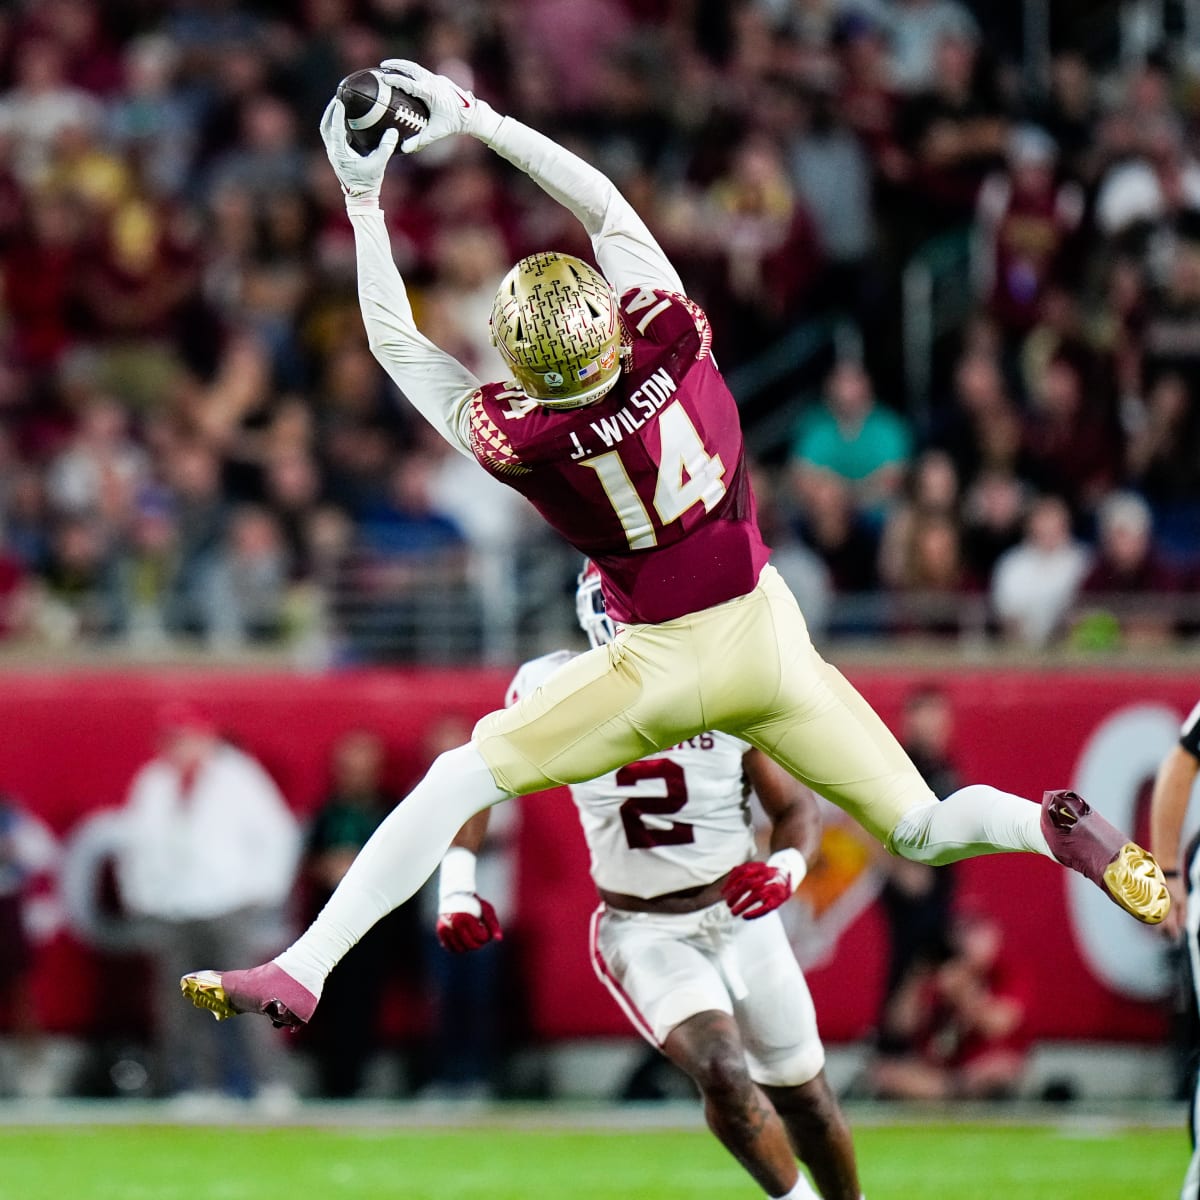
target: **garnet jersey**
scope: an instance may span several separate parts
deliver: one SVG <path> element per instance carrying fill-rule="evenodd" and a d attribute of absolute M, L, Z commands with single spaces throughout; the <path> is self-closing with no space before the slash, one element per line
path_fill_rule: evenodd
<path fill-rule="evenodd" d="M 570 786 L 589 848 L 592 878 L 604 890 L 647 898 L 708 884 L 754 856 L 755 848 L 749 809 L 749 789 L 743 773 L 743 758 L 750 744 L 722 732 L 707 732 L 590 781 Z M 561 650 L 527 662 L 518 671 L 507 692 L 506 707 L 534 690 L 553 672 L 576 656 Z"/>
<path fill-rule="evenodd" d="M 595 562 L 602 576 L 608 613 L 619 623 L 663 622 L 749 593 L 769 556 L 758 529 L 735 402 L 709 352 L 710 332 L 704 312 L 683 295 L 641 287 L 625 292 L 619 306 L 626 342 L 626 364 L 614 389 L 596 404 L 569 410 L 545 408 L 528 399 L 514 384 L 489 384 L 476 391 L 470 406 L 470 447 L 481 464 L 523 494 L 565 539 Z"/>

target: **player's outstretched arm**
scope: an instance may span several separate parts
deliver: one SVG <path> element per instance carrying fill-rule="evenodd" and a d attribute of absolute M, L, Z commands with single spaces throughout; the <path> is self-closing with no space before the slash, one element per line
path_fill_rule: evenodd
<path fill-rule="evenodd" d="M 499 920 L 492 905 L 476 891 L 476 861 L 485 841 L 489 822 L 489 810 L 485 809 L 468 819 L 455 836 L 442 861 L 438 877 L 439 902 L 436 935 L 445 949 L 458 953 L 479 949 L 490 941 L 503 939 Z"/>
<path fill-rule="evenodd" d="M 1170 938 L 1178 937 L 1183 930 L 1185 889 L 1182 877 L 1181 844 L 1183 825 L 1189 801 L 1200 767 L 1200 760 L 1183 745 L 1177 745 L 1165 757 L 1157 773 L 1150 803 L 1150 850 L 1167 874 L 1167 884 L 1172 903 L 1161 929 Z"/>
<path fill-rule="evenodd" d="M 814 794 L 761 750 L 751 749 L 744 755 L 743 762 L 749 782 L 772 825 L 770 843 L 771 854 L 790 849 L 796 849 L 808 863 L 814 860 L 819 850 L 821 830 L 820 812 Z"/>
<path fill-rule="evenodd" d="M 461 133 L 476 137 L 529 176 L 580 221 L 590 237 L 601 270 L 620 295 L 632 288 L 659 289 L 684 294 L 684 287 L 676 271 L 640 217 L 607 177 L 576 155 L 512 117 L 503 116 L 446 77 L 435 74 L 409 60 L 391 59 L 381 65 L 391 76 L 388 82 L 427 103 L 431 116 L 424 130 L 404 141 L 402 148 L 408 154 L 450 134 Z"/>
<path fill-rule="evenodd" d="M 319 129 L 330 161 L 342 187 L 355 236 L 360 307 L 371 351 L 412 405 L 444 438 L 464 454 L 471 456 L 467 430 L 470 399 L 480 385 L 475 376 L 453 357 L 438 348 L 417 329 L 405 286 L 393 259 L 390 241 L 379 200 L 385 170 L 399 138 L 395 129 L 385 132 L 378 148 L 362 157 L 347 144 L 343 104 L 335 98 L 326 109 Z"/>
<path fill-rule="evenodd" d="M 722 894 L 734 915 L 749 919 L 760 917 L 777 908 L 793 895 L 807 874 L 808 863 L 818 852 L 820 831 L 819 811 L 812 793 L 761 751 L 752 748 L 743 758 L 746 774 L 772 826 L 770 845 L 771 853 L 766 862 L 750 861 L 732 869 L 722 888 Z"/>

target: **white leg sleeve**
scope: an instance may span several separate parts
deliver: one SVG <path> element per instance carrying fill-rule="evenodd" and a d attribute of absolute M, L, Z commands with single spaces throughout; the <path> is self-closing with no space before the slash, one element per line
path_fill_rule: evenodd
<path fill-rule="evenodd" d="M 363 847 L 320 914 L 296 942 L 273 961 L 318 997 L 331 969 L 376 922 L 413 895 L 433 873 L 455 834 L 468 817 L 510 796 L 497 787 L 482 757 L 472 743 L 440 754 L 419 784 L 398 804 Z"/>
<path fill-rule="evenodd" d="M 1040 827 L 1041 807 L 1023 798 L 986 785 L 977 784 L 961 788 L 944 799 L 911 809 L 898 823 L 891 836 L 891 848 L 898 854 L 913 861 L 936 866 L 990 853 L 1033 852 L 1054 859 Z"/>

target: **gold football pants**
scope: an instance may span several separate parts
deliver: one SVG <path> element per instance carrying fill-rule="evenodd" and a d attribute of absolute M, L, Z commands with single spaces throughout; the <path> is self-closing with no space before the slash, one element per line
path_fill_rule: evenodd
<path fill-rule="evenodd" d="M 510 708 L 491 713 L 477 724 L 473 738 L 499 786 L 515 795 L 591 779 L 706 730 L 718 729 L 740 737 L 759 747 L 809 787 L 847 812 L 886 845 L 902 814 L 935 798 L 893 735 L 856 690 L 815 651 L 797 603 L 773 567 L 767 566 L 750 594 L 662 624 L 627 625 L 610 645 L 596 648 L 568 662 L 535 691 Z"/>

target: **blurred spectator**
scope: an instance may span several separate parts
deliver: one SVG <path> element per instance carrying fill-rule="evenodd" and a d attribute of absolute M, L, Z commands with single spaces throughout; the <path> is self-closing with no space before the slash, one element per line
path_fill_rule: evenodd
<path fill-rule="evenodd" d="M 516 841 L 520 810 L 517 806 L 499 806 L 490 811 L 487 837 L 477 856 L 477 888 L 493 905 L 506 937 L 470 954 L 448 954 L 432 935 L 437 924 L 438 878 L 433 879 L 421 893 L 422 919 L 428 951 L 426 963 L 434 993 L 435 1015 L 435 1042 L 429 1060 L 431 1078 L 419 1093 L 422 1099 L 480 1100 L 492 1097 L 501 1083 L 504 1055 L 513 1024 L 520 1018 L 521 993 L 506 984 L 506 973 L 512 961 L 516 875 Z M 460 743 L 470 729 L 460 718 L 448 717 L 432 725 L 424 742 L 428 760 Z"/>
<path fill-rule="evenodd" d="M 452 520 L 438 509 L 433 500 L 432 489 L 438 463 L 431 455 L 422 452 L 409 454 L 400 461 L 391 477 L 388 503 L 374 511 L 364 525 L 367 544 L 382 557 L 398 561 L 411 558 L 414 562 L 424 557 L 447 560 L 457 558 L 463 541 L 461 532 Z"/>
<path fill-rule="evenodd" d="M 910 526 L 901 572 L 891 587 L 903 601 L 899 611 L 902 632 L 916 631 L 939 635 L 959 635 L 972 627 L 972 612 L 962 603 L 965 594 L 979 591 L 979 583 L 972 577 L 964 558 L 961 532 L 957 519 L 951 514 L 933 512 L 918 515 Z M 983 621 L 979 618 L 973 623 L 981 629 Z"/>
<path fill-rule="evenodd" d="M 951 405 L 936 420 L 932 441 L 949 453 L 958 469 L 960 481 L 968 485 L 983 470 L 1017 471 L 1024 466 L 1022 447 L 1023 432 L 1020 414 L 1009 393 L 996 352 L 988 349 L 972 349 L 963 354 L 955 367 Z"/>
<path fill-rule="evenodd" d="M 158 195 L 173 196 L 181 192 L 189 174 L 195 139 L 195 130 L 190 107 L 176 86 L 175 77 L 179 62 L 179 50 L 170 38 L 160 33 L 141 35 L 129 43 L 124 53 L 124 89 L 114 99 L 109 110 L 108 127 L 115 143 L 128 156 L 140 178 Z"/>
<path fill-rule="evenodd" d="M 82 264 L 78 281 L 79 299 L 83 314 L 99 340 L 161 340 L 178 333 L 177 325 L 197 283 L 196 230 L 185 216 L 141 197 L 131 197 L 111 210 Z"/>
<path fill-rule="evenodd" d="M 1002 929 L 994 919 L 980 913 L 964 913 L 957 916 L 951 931 L 951 955 L 927 978 L 914 977 L 892 1008 L 894 1028 L 906 1041 L 905 1048 L 881 1055 L 871 1066 L 874 1094 L 885 1099 L 1009 1099 L 1017 1092 L 1026 1066 L 1029 1038 L 1025 1027 L 1027 1011 L 1027 984 L 1013 961 L 1004 954 Z"/>
<path fill-rule="evenodd" d="M 934 39 L 932 75 L 903 106 L 898 117 L 898 143 L 907 156 L 905 179 L 910 198 L 915 249 L 923 240 L 967 222 L 974 211 L 978 192 L 989 171 L 1001 164 L 1008 145 L 1008 123 L 999 97 L 980 60 L 977 36 L 970 28 L 947 28 Z M 907 0 L 900 10 L 910 5 L 917 10 L 937 8 L 937 0 Z"/>
<path fill-rule="evenodd" d="M 118 154 L 111 152 L 87 125 L 81 122 L 64 125 L 55 136 L 44 178 L 39 182 L 43 190 L 63 195 L 71 202 L 81 206 L 89 225 L 115 211 L 130 195 L 134 182 L 126 162 Z"/>
<path fill-rule="evenodd" d="M 29 32 L 53 39 L 62 49 L 68 72 L 74 82 L 94 94 L 106 97 L 121 83 L 120 63 L 103 18 L 103 9 L 90 0 L 51 0 L 33 7 L 27 28 Z"/>
<path fill-rule="evenodd" d="M 1166 642 L 1175 624 L 1169 598 L 1179 584 L 1177 573 L 1166 564 L 1154 546 L 1151 510 L 1143 498 L 1133 492 L 1113 492 L 1103 500 L 1097 515 L 1098 541 L 1096 556 L 1082 583 L 1075 638 L 1096 634 L 1101 626 L 1108 626 L 1115 638 L 1130 644 L 1142 645 Z"/>
<path fill-rule="evenodd" d="M 26 571 L 19 558 L 9 552 L 8 548 L 0 540 L 0 639 L 22 635 L 29 630 L 31 615 L 31 595 Z"/>
<path fill-rule="evenodd" d="M 890 856 L 882 863 L 886 878 L 879 899 L 888 926 L 889 952 L 887 975 L 877 1025 L 877 1045 L 883 1054 L 895 1054 L 909 1045 L 909 1033 L 903 1028 L 912 988 L 918 980 L 927 978 L 950 954 L 951 907 L 956 883 L 955 867 L 935 868 Z M 953 731 L 953 713 L 948 695 L 934 683 L 917 688 L 905 698 L 900 741 L 930 788 L 940 800 L 959 788 L 962 780 L 950 754 Z"/>
<path fill-rule="evenodd" d="M 160 750 L 134 777 L 126 803 L 123 844 L 116 864 L 121 897 L 129 915 L 143 923 L 154 964 L 159 1086 L 168 1095 L 215 1088 L 276 1103 L 287 1095 L 281 1074 L 284 1064 L 267 1023 L 216 1025 L 179 1005 L 179 978 L 198 962 L 225 963 L 276 950 L 284 939 L 282 911 L 292 886 L 299 849 L 299 828 L 273 781 L 253 758 L 221 739 L 210 716 L 194 705 L 173 701 L 157 714 Z"/>
<path fill-rule="evenodd" d="M 1066 177 L 1091 181 L 1092 175 L 1090 157 L 1097 114 L 1095 83 L 1086 57 L 1072 48 L 1056 54 L 1052 62 L 1048 91 L 1038 107 L 1038 122 L 1049 134 L 1062 152 Z"/>
<path fill-rule="evenodd" d="M 509 368 L 491 342 L 490 333 L 491 311 L 498 285 L 511 264 L 507 246 L 500 230 L 494 225 L 475 224 L 442 229 L 434 241 L 433 256 L 439 282 L 436 292 L 451 325 L 455 344 L 449 345 L 431 333 L 427 335 L 441 347 L 452 353 L 481 379 L 492 380 L 507 378 Z M 426 314 L 422 327 L 429 328 L 429 318 Z"/>
<path fill-rule="evenodd" d="M 856 509 L 876 520 L 899 491 L 905 465 L 911 451 L 911 434 L 903 419 L 876 401 L 872 384 L 861 364 L 845 358 L 834 367 L 826 382 L 823 405 L 807 409 L 798 423 L 792 446 L 792 460 L 802 498 L 811 489 L 814 476 L 831 473 L 849 485 Z"/>
<path fill-rule="evenodd" d="M 833 580 L 829 569 L 819 555 L 801 540 L 796 531 L 789 527 L 787 516 L 786 483 L 782 473 L 769 473 L 751 461 L 751 478 L 757 504 L 760 528 L 765 542 L 771 549 L 771 561 L 797 600 L 814 641 L 820 643 L 827 631 L 833 600 Z"/>
<path fill-rule="evenodd" d="M 181 441 L 168 448 L 164 472 L 172 496 L 179 533 L 179 586 L 188 605 L 181 616 L 184 630 L 193 633 L 202 632 L 204 625 L 202 600 L 205 574 L 218 551 L 228 516 L 228 507 L 223 493 L 219 458 L 200 441 Z"/>
<path fill-rule="evenodd" d="M 111 637 L 120 631 L 121 623 L 115 561 L 99 523 L 88 517 L 67 517 L 59 522 L 52 535 L 35 602 L 34 621 L 39 633 L 53 644 L 65 645 L 80 639 Z"/>
<path fill-rule="evenodd" d="M 792 183 L 784 157 L 773 140 L 755 135 L 738 148 L 727 172 L 710 186 L 694 237 L 703 247 L 714 247 L 716 257 L 707 302 L 714 329 L 732 355 L 742 357 L 765 344 L 801 312 L 819 275 L 821 259 L 817 228 Z"/>
<path fill-rule="evenodd" d="M 248 506 L 236 511 L 231 518 L 224 543 L 208 567 L 204 621 L 205 633 L 214 644 L 227 649 L 248 643 L 278 641 L 285 633 L 285 611 L 289 566 L 286 551 L 277 520 L 268 509 Z"/>
<path fill-rule="evenodd" d="M 938 516 L 954 517 L 958 504 L 959 481 L 954 463 L 943 450 L 933 449 L 924 452 L 909 469 L 905 496 L 889 512 L 881 538 L 879 575 L 887 586 L 896 587 L 904 586 L 905 576 L 910 565 L 914 526 L 923 518 Z"/>
<path fill-rule="evenodd" d="M 47 1063 L 43 1062 L 41 1032 L 31 988 L 37 943 L 47 930 L 39 928 L 39 900 L 43 899 L 58 858 L 58 848 L 53 835 L 43 822 L 10 797 L 0 793 L 0 1010 L 7 1015 L 7 1026 L 16 1039 L 18 1071 L 14 1080 L 0 1080 L 0 1091 L 28 1098 L 44 1095 L 50 1082 Z"/>
<path fill-rule="evenodd" d="M 1165 268 L 1163 286 L 1152 290 L 1146 306 L 1142 343 L 1146 370 L 1152 377 L 1163 372 L 1179 372 L 1192 381 L 1200 377 L 1200 212 L 1196 224 L 1189 231 L 1189 236 L 1172 246 L 1168 264 Z"/>
<path fill-rule="evenodd" d="M 629 32 L 630 19 L 626 6 L 613 0 L 600 0 L 583 6 L 569 0 L 530 0 L 523 8 L 516 24 L 520 39 L 514 48 L 520 55 L 521 69 L 534 71 L 544 76 L 546 87 L 566 111 L 581 109 L 603 99 L 597 90 L 605 77 L 604 62 Z"/>
<path fill-rule="evenodd" d="M 270 355 L 275 383 L 287 388 L 300 387 L 305 383 L 306 369 L 298 330 L 302 306 L 309 296 L 312 280 L 309 245 L 311 214 L 304 197 L 295 190 L 269 195 L 261 204 L 261 228 L 253 256 L 246 264 L 241 280 L 240 311 L 247 327 Z"/>
<path fill-rule="evenodd" d="M 1048 643 L 1059 631 L 1087 571 L 1090 557 L 1086 548 L 1072 537 L 1070 514 L 1066 504 L 1057 496 L 1044 496 L 1034 502 L 1027 519 L 1025 536 L 1021 543 L 1002 554 L 996 564 L 991 583 L 991 602 L 1005 636 L 1029 646 L 1040 647 Z"/>
<path fill-rule="evenodd" d="M 279 521 L 293 575 L 303 578 L 310 573 L 307 547 L 305 543 L 306 528 L 321 498 L 322 480 L 317 464 L 309 453 L 298 447 L 275 452 L 269 459 L 264 472 L 264 501 Z"/>
<path fill-rule="evenodd" d="M 1062 270 L 1063 252 L 1083 219 L 1084 195 L 1078 184 L 1056 180 L 1057 146 L 1043 130 L 1030 126 L 1017 128 L 1010 137 L 1007 171 L 987 177 L 978 199 L 978 228 L 981 241 L 981 284 L 989 310 L 1007 332 L 1016 336 L 1027 332 L 1035 322 L 1044 291 Z"/>
<path fill-rule="evenodd" d="M 46 194 L 29 204 L 21 234 L 2 250 L 3 303 L 11 325 L 11 349 L 17 364 L 30 369 L 47 369 L 55 364 L 74 339 L 73 307 L 77 293 L 77 271 L 80 265 L 82 232 L 79 212 L 64 198 Z"/>
<path fill-rule="evenodd" d="M 169 634 L 182 632 L 186 627 L 186 598 L 179 594 L 180 566 L 179 531 L 173 506 L 168 496 L 159 489 L 147 489 L 139 499 L 128 530 L 126 551 L 117 565 L 118 604 L 124 628 L 133 644 L 142 647 L 163 647 Z"/>
<path fill-rule="evenodd" d="M 902 154 L 896 142 L 896 121 L 900 100 L 896 93 L 888 59 L 888 45 L 882 23 L 856 14 L 847 18 L 841 29 L 841 52 L 837 108 L 848 125 L 858 136 L 881 178 L 894 182 L 903 176 L 905 166 Z"/>
<path fill-rule="evenodd" d="M 19 139 L 16 165 L 19 177 L 26 185 L 37 186 L 47 168 L 52 143 L 63 129 L 73 127 L 94 130 L 100 125 L 102 109 L 95 97 L 68 80 L 66 56 L 63 49 L 51 36 L 28 39 L 16 50 L 12 88 L 0 101 L 0 130 Z"/>
<path fill-rule="evenodd" d="M 864 269 L 875 242 L 874 217 L 871 206 L 871 166 L 861 142 L 838 117 L 834 96 L 821 92 L 799 107 L 790 143 L 790 168 L 800 197 L 815 225 L 822 254 L 831 271 L 831 281 L 852 311 L 861 305 Z"/>
<path fill-rule="evenodd" d="M 1025 518 L 1026 490 L 1019 478 L 1010 472 L 996 469 L 982 471 L 964 498 L 963 507 L 964 534 L 963 547 L 967 565 L 977 580 L 989 580 L 1001 556 L 1020 542 Z"/>
<path fill-rule="evenodd" d="M 368 1061 L 380 1045 L 382 1008 L 385 992 L 402 964 L 418 960 L 415 906 L 403 906 L 384 917 L 341 961 L 325 983 L 321 1017 L 311 1025 L 311 1041 L 317 1062 L 319 1095 L 334 1098 L 352 1097 L 363 1088 Z M 360 849 L 398 801 L 384 783 L 385 747 L 377 734 L 360 728 L 343 734 L 332 750 L 330 790 L 314 816 L 306 838 L 304 874 L 308 887 L 309 906 L 313 915 L 323 907 Z"/>
<path fill-rule="evenodd" d="M 1027 469 L 1033 481 L 1043 490 L 1052 490 L 1064 496 L 1076 511 L 1091 510 L 1116 480 L 1119 470 L 1119 445 L 1115 418 L 1102 392 L 1094 388 L 1085 400 L 1082 368 L 1065 355 L 1051 360 L 1039 379 L 1025 435 Z"/>
<path fill-rule="evenodd" d="M 575 142 L 614 179 L 664 244 L 717 331 L 714 352 L 731 373 L 752 447 L 773 464 L 784 451 L 785 404 L 827 370 L 830 325 L 844 359 L 855 336 L 890 409 L 822 417 L 839 455 L 879 450 L 873 428 L 880 414 L 904 431 L 845 497 L 805 473 L 803 532 L 828 563 L 838 589 L 876 587 L 876 534 L 899 496 L 902 465 L 933 446 L 947 451 L 958 469 L 965 568 L 980 580 L 1010 543 L 1027 495 L 1061 492 L 1084 524 L 1114 487 L 1137 487 L 1151 504 L 1162 550 L 1187 565 L 1200 560 L 1200 405 L 1200 173 L 1190 141 L 1187 57 L 1160 53 L 1108 65 L 1075 19 L 1057 22 L 1048 79 L 1028 80 L 1006 6 L 942 0 L 758 0 L 740 5 L 541 1 L 531 11 L 496 4 L 463 14 L 415 3 L 144 5 L 128 20 L 94 0 L 18 5 L 0 64 L 0 456 L 3 541 L 33 595 L 51 596 L 42 631 L 69 645 L 126 631 L 162 646 L 206 632 L 209 581 L 236 507 L 261 504 L 278 522 L 306 628 L 343 624 L 356 610 L 375 631 L 355 652 L 472 654 L 478 646 L 470 597 L 390 624 L 374 553 L 406 455 L 426 453 L 424 425 L 392 390 L 362 341 L 351 230 L 314 126 L 339 77 L 396 51 L 447 71 L 504 110 Z M 486 329 L 495 281 L 519 254 L 547 246 L 589 254 L 579 222 L 468 139 L 458 139 L 388 169 L 390 231 L 424 327 L 485 378 L 500 375 Z M 559 573 L 538 524 L 465 460 L 439 453 L 427 491 L 464 537 L 449 559 L 453 602 L 468 580 L 491 596 L 489 654 L 538 631 L 520 614 L 551 611 Z M 954 532 L 940 519 L 922 523 L 922 558 L 950 580 Z M 892 581 L 907 514 L 903 503 L 882 563 Z M 800 579 L 822 575 L 793 542 Z M 973 246 L 982 292 L 966 278 L 967 245 Z M 82 614 L 73 591 L 109 597 Z M 929 279 L 928 312 L 907 288 Z M 469 633 L 456 640 L 446 626 L 452 609 Z"/>
<path fill-rule="evenodd" d="M 1193 390 L 1182 375 L 1172 373 L 1161 376 L 1152 384 L 1144 401 L 1126 409 L 1127 419 L 1131 426 L 1126 447 L 1126 471 L 1129 482 L 1148 498 L 1161 515 L 1179 519 L 1181 541 L 1188 542 L 1182 526 L 1187 525 L 1193 528 L 1200 517 L 1200 406 L 1195 402 Z"/>
<path fill-rule="evenodd" d="M 248 95 L 241 101 L 238 115 L 240 135 L 233 147 L 216 158 L 209 169 L 209 184 L 214 190 L 232 186 L 243 189 L 257 199 L 266 200 L 301 186 L 305 176 L 304 152 L 299 148 L 295 116 L 284 101 L 265 93 Z"/>
<path fill-rule="evenodd" d="M 110 529 L 119 530 L 127 519 L 137 492 L 146 480 L 148 465 L 145 454 L 129 435 L 127 412 L 114 398 L 100 396 L 91 402 L 79 418 L 79 424 L 70 444 L 50 464 L 47 481 L 51 501 L 61 512 L 100 517 Z"/>
<path fill-rule="evenodd" d="M 895 0 L 887 14 L 887 28 L 891 45 L 891 75 L 897 86 L 906 91 L 917 92 L 929 90 L 936 84 L 938 76 L 937 48 L 944 37 L 950 37 L 975 41 L 979 35 L 978 27 L 967 8 L 953 0 Z"/>
<path fill-rule="evenodd" d="M 969 628 L 973 616 L 961 600 L 966 593 L 979 591 L 979 584 L 965 556 L 963 534 L 958 517 L 959 485 L 954 463 L 943 450 L 927 450 L 911 468 L 906 497 L 889 513 L 880 543 L 879 570 L 881 582 L 898 597 L 894 623 L 899 633 L 914 631 L 938 635 L 956 635 Z"/>
<path fill-rule="evenodd" d="M 359 577 L 366 603 L 361 606 L 361 634 L 375 636 L 381 627 L 406 631 L 405 644 L 439 661 L 452 657 L 454 644 L 476 645 L 478 619 L 468 575 L 465 538 L 456 523 L 437 508 L 432 495 L 438 460 L 428 453 L 409 453 L 393 468 L 388 502 L 367 514 L 362 526 L 362 545 L 367 557 Z"/>
<path fill-rule="evenodd" d="M 33 466 L 15 468 L 7 477 L 4 501 L 3 526 L 7 547 L 24 568 L 40 572 L 48 561 L 50 519 L 44 477 Z"/>
<path fill-rule="evenodd" d="M 1112 167 L 1101 182 L 1096 200 L 1096 221 L 1101 231 L 1112 236 L 1125 233 L 1137 225 L 1152 225 L 1174 218 L 1184 211 L 1200 209 L 1200 166 L 1186 151 L 1182 132 L 1174 114 L 1154 112 L 1133 127 L 1137 156 Z"/>
<path fill-rule="evenodd" d="M 796 526 L 801 538 L 822 559 L 837 592 L 867 592 L 877 585 L 877 539 L 871 526 L 855 508 L 850 485 L 839 476 L 827 471 L 813 471 L 804 477 L 800 519 Z"/>

